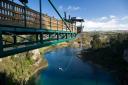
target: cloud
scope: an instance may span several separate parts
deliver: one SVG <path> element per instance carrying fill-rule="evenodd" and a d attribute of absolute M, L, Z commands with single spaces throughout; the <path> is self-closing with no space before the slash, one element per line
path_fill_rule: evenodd
<path fill-rule="evenodd" d="M 105 17 L 101 17 L 96 19 L 91 20 L 87 19 L 86 18 L 84 24 L 83 22 L 84 28 L 83 30 L 86 31 L 105 31 L 120 30 L 128 30 L 128 16 L 121 17 L 121 18 L 114 16 L 110 15 L 112 16 Z M 77 25 L 80 25 L 80 23 L 77 23 Z"/>
<path fill-rule="evenodd" d="M 77 11 L 81 9 L 80 8 L 79 6 L 74 6 L 68 5 L 70 6 L 65 7 L 61 5 L 57 8 L 59 8 L 59 10 L 71 11 L 69 12 L 73 11 Z"/>
<path fill-rule="evenodd" d="M 116 19 L 117 17 L 113 15 L 108 16 L 112 19 Z"/>
<path fill-rule="evenodd" d="M 59 8 L 59 10 L 63 10 L 63 6 L 61 5 L 57 8 Z"/>
<path fill-rule="evenodd" d="M 69 6 L 68 5 L 67 10 L 74 11 L 80 10 L 80 7 L 78 6 Z"/>
<path fill-rule="evenodd" d="M 107 20 L 109 18 L 105 17 L 101 17 L 100 20 L 102 21 L 103 20 Z"/>
<path fill-rule="evenodd" d="M 128 22 L 128 16 L 126 16 L 121 19 L 123 20 L 127 20 Z"/>

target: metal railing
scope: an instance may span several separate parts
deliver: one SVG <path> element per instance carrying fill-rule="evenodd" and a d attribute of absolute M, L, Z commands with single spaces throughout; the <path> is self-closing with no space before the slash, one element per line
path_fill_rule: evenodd
<path fill-rule="evenodd" d="M 41 23 L 40 22 L 40 13 L 36 11 L 31 9 L 28 7 L 26 7 L 26 15 L 24 11 L 25 11 L 24 6 L 17 4 L 11 1 L 1 0 L 0 1 L 0 25 L 5 25 L 16 26 L 25 27 L 25 22 L 26 24 L 26 28 L 38 28 L 36 29 L 40 28 L 40 25 L 41 24 L 41 27 L 44 29 L 59 30 L 63 30 L 67 31 L 76 32 L 75 25 L 65 21 L 62 19 L 63 20 L 58 20 L 53 17 L 48 16 L 47 14 L 43 14 L 42 12 L 41 17 L 41 21 L 42 19 Z M 26 21 L 25 19 L 26 16 Z"/>

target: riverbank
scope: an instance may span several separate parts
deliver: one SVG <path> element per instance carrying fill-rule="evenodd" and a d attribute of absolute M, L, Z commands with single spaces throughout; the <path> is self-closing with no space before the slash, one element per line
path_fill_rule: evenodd
<path fill-rule="evenodd" d="M 45 59 L 43 55 L 45 55 L 43 54 L 49 51 L 51 51 L 55 49 L 65 47 L 70 45 L 72 43 L 68 42 L 62 42 L 64 43 L 60 43 L 56 45 L 53 45 L 49 46 L 34 50 L 27 52 L 22 53 L 11 56 L 9 56 L 5 58 L 1 58 L 0 61 L 0 68 L 1 66 L 0 73 L 0 85 L 35 85 L 33 84 L 34 78 L 34 76 L 39 72 L 41 72 L 39 71 L 48 67 L 48 64 L 46 59 Z"/>
<path fill-rule="evenodd" d="M 88 49 L 83 49 L 81 53 L 80 52 L 80 57 L 83 62 L 90 62 L 95 65 L 109 72 L 115 76 L 118 78 L 116 79 L 120 82 L 117 84 L 122 85 L 128 85 L 128 61 L 127 63 L 125 59 L 124 58 L 124 53 L 126 48 L 127 50 L 128 46 L 128 35 L 124 33 L 113 33 L 113 35 L 106 33 L 108 34 L 102 34 L 98 33 L 100 34 L 94 34 L 96 35 L 90 34 L 91 37 L 92 35 L 92 41 L 90 43 L 91 47 Z M 85 37 L 87 36 L 82 36 Z M 84 39 L 82 40 L 84 41 Z M 82 43 L 84 44 L 86 43 Z"/>
<path fill-rule="evenodd" d="M 45 47 L 39 49 L 42 55 L 47 52 L 51 51 L 55 49 L 65 47 L 70 45 L 71 44 L 67 42 L 63 42 L 58 44 Z"/>
<path fill-rule="evenodd" d="M 30 77 L 34 75 L 40 67 L 41 68 L 46 68 L 47 66 L 47 61 L 43 58 L 42 57 L 40 54 L 39 50 L 37 49 L 35 50 L 34 50 L 27 52 L 22 53 L 11 56 L 5 57 L 7 58 L 2 58 L 0 62 L 0 68 L 1 66 L 0 72 L 1 76 L 0 74 L 0 85 L 26 85 L 26 84 Z"/>

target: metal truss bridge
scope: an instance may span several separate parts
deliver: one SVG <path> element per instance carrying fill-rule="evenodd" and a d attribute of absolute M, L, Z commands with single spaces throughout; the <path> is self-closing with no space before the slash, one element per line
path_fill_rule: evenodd
<path fill-rule="evenodd" d="M 56 18 L 48 16 L 47 14 L 43 14 L 41 10 L 41 0 L 40 1 L 40 12 L 38 12 L 34 10 L 29 8 L 24 1 L 27 1 L 25 0 L 19 0 L 22 1 L 23 5 L 20 5 L 12 1 L 8 0 L 0 0 L 0 58 L 15 54 L 28 51 L 31 50 L 54 44 L 61 43 L 59 42 L 69 41 L 75 39 L 77 32 L 76 22 L 81 22 L 82 24 L 83 20 L 82 19 L 68 18 L 70 19 L 62 18 L 61 16 L 53 4 L 50 0 L 48 0 L 51 5 L 60 17 L 62 19 L 58 20 Z"/>

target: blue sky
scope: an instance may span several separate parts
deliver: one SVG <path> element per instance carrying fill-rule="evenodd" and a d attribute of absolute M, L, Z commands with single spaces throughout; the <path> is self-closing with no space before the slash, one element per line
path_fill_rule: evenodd
<path fill-rule="evenodd" d="M 84 30 L 86 31 L 86 29 L 91 30 L 122 30 L 128 30 L 128 23 L 127 25 L 128 19 L 128 0 L 51 0 L 55 5 L 62 15 L 63 15 L 64 10 L 65 11 L 69 14 L 74 17 L 74 16 L 84 18 L 85 20 L 84 26 L 85 26 Z M 48 2 L 48 0 L 42 0 L 42 9 L 43 13 L 47 13 L 48 15 L 57 17 L 58 18 L 57 14 L 54 11 Z M 36 9 L 34 10 L 39 10 L 39 1 L 37 0 L 29 0 L 30 3 L 27 5 L 31 8 Z M 14 0 L 16 1 L 18 0 Z M 106 28 L 105 26 L 106 24 Z M 92 25 L 94 26 L 91 26 Z M 109 25 L 111 26 L 108 26 Z"/>

